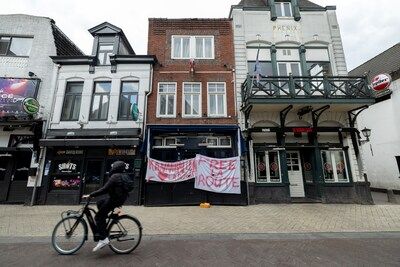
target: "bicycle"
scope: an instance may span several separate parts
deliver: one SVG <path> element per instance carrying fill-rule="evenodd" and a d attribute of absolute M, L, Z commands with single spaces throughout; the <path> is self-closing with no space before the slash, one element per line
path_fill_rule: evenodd
<path fill-rule="evenodd" d="M 89 198 L 83 208 L 77 211 L 69 210 L 61 213 L 61 219 L 54 228 L 52 235 L 52 246 L 60 255 L 70 255 L 76 253 L 84 244 L 88 239 L 88 226 L 86 220 L 84 219 L 85 215 L 92 231 L 95 242 L 99 241 L 96 225 L 94 220 L 95 210 L 89 207 L 90 199 Z M 135 250 L 140 244 L 142 236 L 142 227 L 140 221 L 135 217 L 128 215 L 121 215 L 121 212 L 111 211 L 107 220 L 107 229 L 109 236 L 110 242 L 109 246 L 112 251 L 118 254 L 128 254 Z"/>

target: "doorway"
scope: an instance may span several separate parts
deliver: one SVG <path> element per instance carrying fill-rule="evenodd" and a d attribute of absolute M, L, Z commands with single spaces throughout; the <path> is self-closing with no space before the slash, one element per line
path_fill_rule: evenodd
<path fill-rule="evenodd" d="M 82 195 L 86 195 L 91 193 L 97 190 L 102 187 L 104 179 L 103 180 L 104 174 L 104 160 L 102 159 L 88 159 L 84 167 L 84 173 L 83 171 L 84 176 L 82 182 Z"/>
<path fill-rule="evenodd" d="M 304 184 L 302 167 L 300 153 L 299 151 L 288 151 L 287 154 L 287 163 L 288 173 L 290 185 L 290 196 L 293 198 L 304 198 L 305 196 Z"/>

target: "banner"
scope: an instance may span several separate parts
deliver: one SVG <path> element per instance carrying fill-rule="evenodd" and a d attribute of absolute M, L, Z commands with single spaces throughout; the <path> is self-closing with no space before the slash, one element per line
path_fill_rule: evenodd
<path fill-rule="evenodd" d="M 195 163 L 195 159 L 191 159 L 172 163 L 159 161 L 149 158 L 148 160 L 146 178 L 147 181 L 152 181 L 168 183 L 172 183 L 181 182 L 195 178 L 196 172 Z"/>
<path fill-rule="evenodd" d="M 240 194 L 241 192 L 240 184 L 241 180 L 240 175 L 240 157 L 229 158 L 225 159 L 216 159 L 207 157 L 200 155 L 196 155 L 196 163 L 197 169 L 196 173 L 195 188 L 207 191 L 219 193 L 236 194 Z"/>

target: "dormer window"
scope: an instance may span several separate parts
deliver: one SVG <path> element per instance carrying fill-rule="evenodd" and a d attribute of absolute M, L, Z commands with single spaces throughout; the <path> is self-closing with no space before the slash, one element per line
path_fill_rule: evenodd
<path fill-rule="evenodd" d="M 99 65 L 110 65 L 110 55 L 113 54 L 113 44 L 111 43 L 101 43 L 99 44 L 98 55 L 98 59 Z"/>
<path fill-rule="evenodd" d="M 275 5 L 277 16 L 278 17 L 293 17 L 292 6 L 291 7 L 291 2 L 276 2 Z"/>

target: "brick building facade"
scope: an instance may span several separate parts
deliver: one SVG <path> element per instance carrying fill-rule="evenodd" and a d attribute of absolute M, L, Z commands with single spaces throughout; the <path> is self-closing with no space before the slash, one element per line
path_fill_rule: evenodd
<path fill-rule="evenodd" d="M 236 107 L 233 35 L 231 19 L 149 19 L 148 53 L 157 57 L 158 63 L 154 68 L 152 92 L 148 95 L 147 121 L 148 156 L 154 159 L 165 161 L 175 161 L 193 158 L 197 154 L 218 158 L 226 158 L 240 155 L 240 133 L 237 124 L 237 112 Z M 229 204 L 240 204 L 245 201 L 244 185 L 240 196 L 222 195 L 207 193 L 194 189 L 192 181 L 171 185 L 147 183 L 145 190 L 145 205 L 191 204 L 197 204 L 201 201 L 210 201 L 214 203 Z"/>

